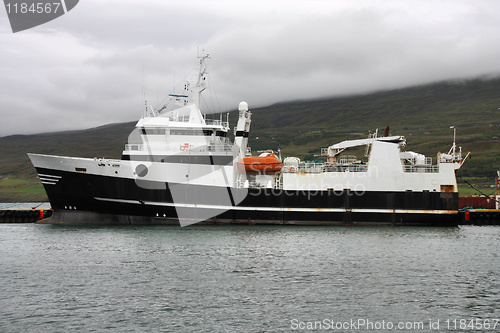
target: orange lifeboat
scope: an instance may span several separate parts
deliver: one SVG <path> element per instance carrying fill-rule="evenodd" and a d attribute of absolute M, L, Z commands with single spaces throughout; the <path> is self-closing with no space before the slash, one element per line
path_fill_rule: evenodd
<path fill-rule="evenodd" d="M 270 174 L 278 172 L 282 169 L 283 165 L 282 161 L 273 153 L 263 153 L 257 157 L 255 156 L 246 157 L 242 159 L 238 162 L 238 168 L 240 172 L 244 171 L 250 173 Z"/>

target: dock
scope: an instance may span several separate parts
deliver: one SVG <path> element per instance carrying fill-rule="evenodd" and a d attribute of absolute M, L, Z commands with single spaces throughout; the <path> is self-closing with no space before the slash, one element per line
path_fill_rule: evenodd
<path fill-rule="evenodd" d="M 500 209 L 460 209 L 458 215 L 459 221 L 458 225 L 500 225 Z M 52 209 L 0 209 L 0 223 L 35 223 L 40 220 L 52 216 Z"/>
<path fill-rule="evenodd" d="M 0 223 L 34 223 L 44 218 L 48 218 L 48 217 L 52 216 L 52 209 L 0 209 Z"/>
<path fill-rule="evenodd" d="M 489 196 L 459 197 L 459 216 L 461 225 L 500 225 L 500 196 L 495 194 L 495 196 Z"/>
<path fill-rule="evenodd" d="M 465 209 L 460 211 L 459 210 L 460 223 L 458 224 L 465 225 L 500 225 L 500 209 Z"/>

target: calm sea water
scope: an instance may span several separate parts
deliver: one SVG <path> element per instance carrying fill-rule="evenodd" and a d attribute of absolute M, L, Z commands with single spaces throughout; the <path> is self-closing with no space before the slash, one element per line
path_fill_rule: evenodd
<path fill-rule="evenodd" d="M 20 202 L 10 203 L 0 202 L 0 209 L 47 209 L 51 208 L 51 206 L 49 202 Z"/>
<path fill-rule="evenodd" d="M 433 332 L 500 331 L 500 323 L 492 327 L 500 317 L 500 227 L 422 228 L 389 228 L 260 226 L 120 227 L 77 227 L 25 224 L 0 224 L 0 332 L 275 332 L 336 330 L 340 332 L 407 331 Z"/>

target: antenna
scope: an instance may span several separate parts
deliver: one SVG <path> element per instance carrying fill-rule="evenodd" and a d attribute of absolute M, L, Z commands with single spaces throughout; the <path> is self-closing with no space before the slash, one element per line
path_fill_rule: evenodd
<path fill-rule="evenodd" d="M 144 101 L 145 99 L 145 69 L 144 62 L 143 60 L 142 67 L 142 87 L 141 85 L 142 93 L 142 97 Z"/>
<path fill-rule="evenodd" d="M 454 133 L 453 142 L 452 148 L 450 150 L 449 154 L 453 154 L 451 155 L 455 156 L 456 150 L 456 127 L 454 126 L 450 126 L 450 129 L 453 129 Z"/>
<path fill-rule="evenodd" d="M 173 79 L 173 90 L 172 91 L 174 95 L 175 93 L 176 83 L 175 78 L 175 74 L 174 72 Z"/>

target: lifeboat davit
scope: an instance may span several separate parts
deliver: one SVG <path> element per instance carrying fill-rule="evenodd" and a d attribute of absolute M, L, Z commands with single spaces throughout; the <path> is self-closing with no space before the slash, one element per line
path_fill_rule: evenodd
<path fill-rule="evenodd" d="M 283 167 L 283 163 L 275 154 L 271 153 L 263 153 L 258 156 L 245 157 L 238 162 L 238 168 L 240 172 L 255 173 L 266 174 L 270 174 L 279 172 Z"/>

